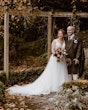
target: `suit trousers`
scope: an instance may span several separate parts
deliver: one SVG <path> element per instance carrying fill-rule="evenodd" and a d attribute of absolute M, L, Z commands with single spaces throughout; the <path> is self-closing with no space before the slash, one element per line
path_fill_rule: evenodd
<path fill-rule="evenodd" d="M 80 65 L 79 64 L 75 64 L 75 62 L 73 60 L 72 63 L 69 67 L 68 65 L 68 74 L 78 74 L 79 72 L 79 67 Z"/>

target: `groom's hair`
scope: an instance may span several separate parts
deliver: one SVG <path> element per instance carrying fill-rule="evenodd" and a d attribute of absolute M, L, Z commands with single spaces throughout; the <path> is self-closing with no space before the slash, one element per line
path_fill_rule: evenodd
<path fill-rule="evenodd" d="M 67 29 L 70 28 L 72 28 L 75 33 L 75 27 L 73 26 L 68 26 Z"/>

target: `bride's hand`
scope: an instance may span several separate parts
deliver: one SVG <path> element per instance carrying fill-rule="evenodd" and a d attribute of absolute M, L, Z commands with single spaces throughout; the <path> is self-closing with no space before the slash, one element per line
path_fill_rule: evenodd
<path fill-rule="evenodd" d="M 61 53 L 64 54 L 64 50 L 61 50 Z"/>
<path fill-rule="evenodd" d="M 67 66 L 71 66 L 72 62 L 70 58 L 66 58 L 66 60 Z"/>

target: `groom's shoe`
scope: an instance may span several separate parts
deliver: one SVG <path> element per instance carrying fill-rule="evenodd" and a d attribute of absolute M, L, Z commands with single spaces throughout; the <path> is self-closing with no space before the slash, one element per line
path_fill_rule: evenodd
<path fill-rule="evenodd" d="M 73 74 L 73 80 L 77 80 L 78 78 L 78 74 Z"/>
<path fill-rule="evenodd" d="M 72 81 L 72 75 L 71 74 L 67 75 L 69 76 L 69 81 Z"/>

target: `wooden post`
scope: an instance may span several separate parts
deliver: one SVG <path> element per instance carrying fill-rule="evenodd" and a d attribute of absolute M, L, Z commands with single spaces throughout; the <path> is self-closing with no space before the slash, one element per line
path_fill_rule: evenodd
<path fill-rule="evenodd" d="M 50 12 L 48 16 L 48 60 L 49 60 L 51 52 L 51 44 L 52 32 L 52 12 Z"/>
<path fill-rule="evenodd" d="M 85 68 L 88 68 L 88 48 L 84 48 L 85 58 Z"/>
<path fill-rule="evenodd" d="M 6 11 L 4 15 L 4 71 L 6 74 L 7 81 L 9 78 L 9 15 L 7 11 Z"/>

